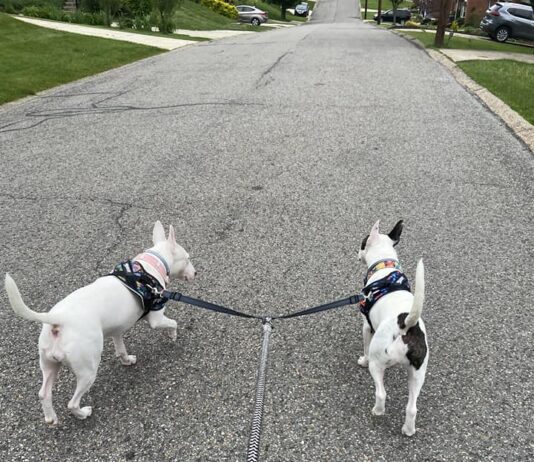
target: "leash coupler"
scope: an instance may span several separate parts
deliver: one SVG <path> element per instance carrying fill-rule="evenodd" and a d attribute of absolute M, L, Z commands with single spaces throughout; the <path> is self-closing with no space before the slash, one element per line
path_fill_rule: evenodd
<path fill-rule="evenodd" d="M 272 329 L 271 318 L 267 317 L 262 320 L 263 326 L 262 346 L 260 360 L 258 368 L 256 390 L 254 409 L 246 461 L 249 462 L 257 462 L 259 458 L 260 445 L 264 407 L 265 385 L 267 369 L 269 341 Z"/>

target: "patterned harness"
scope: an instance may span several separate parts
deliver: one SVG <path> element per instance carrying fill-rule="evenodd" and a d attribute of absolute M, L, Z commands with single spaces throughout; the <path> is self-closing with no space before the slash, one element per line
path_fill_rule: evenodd
<path fill-rule="evenodd" d="M 161 297 L 161 293 L 164 289 L 156 278 L 145 271 L 141 263 L 133 259 L 117 264 L 114 269 L 109 275 L 117 277 L 132 293 L 139 297 L 142 306 L 143 312 L 139 320 L 145 316 L 151 311 L 158 311 L 164 308 L 168 299 Z"/>
<path fill-rule="evenodd" d="M 360 307 L 360 311 L 366 318 L 373 334 L 375 331 L 370 319 L 370 312 L 375 303 L 384 296 L 397 291 L 402 290 L 411 292 L 411 288 L 405 274 L 400 271 L 400 264 L 394 260 L 384 260 L 377 263 L 370 268 L 364 281 L 364 287 L 361 292 L 363 297 L 359 303 Z M 383 278 L 373 282 L 367 286 L 368 279 L 376 272 L 385 268 L 395 268 L 395 270 Z"/>

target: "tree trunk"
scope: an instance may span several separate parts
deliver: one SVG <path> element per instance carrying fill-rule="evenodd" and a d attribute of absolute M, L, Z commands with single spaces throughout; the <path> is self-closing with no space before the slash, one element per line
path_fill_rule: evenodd
<path fill-rule="evenodd" d="M 442 48 L 444 44 L 444 39 L 445 31 L 448 20 L 450 9 L 450 4 L 451 0 L 441 0 L 440 9 L 437 28 L 434 45 L 438 48 Z"/>

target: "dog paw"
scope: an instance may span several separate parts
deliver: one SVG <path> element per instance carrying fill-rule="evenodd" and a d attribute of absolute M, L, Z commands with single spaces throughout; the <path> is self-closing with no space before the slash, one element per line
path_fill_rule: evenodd
<path fill-rule="evenodd" d="M 402 433 L 407 436 L 412 436 L 416 433 L 416 429 L 414 428 L 409 428 L 405 423 L 402 428 Z"/>
<path fill-rule="evenodd" d="M 385 411 L 385 409 L 384 408 L 380 408 L 376 406 L 374 406 L 374 408 L 372 410 L 372 414 L 378 416 L 384 415 Z"/>
<path fill-rule="evenodd" d="M 368 357 L 364 356 L 360 356 L 358 360 L 358 365 L 359 365 L 364 368 L 368 367 L 369 361 Z"/>
<path fill-rule="evenodd" d="M 172 341 L 176 341 L 177 337 L 177 328 L 173 328 L 175 327 L 165 330 L 167 331 L 167 334 Z"/>
<path fill-rule="evenodd" d="M 121 364 L 127 366 L 136 364 L 136 356 L 134 355 L 126 355 L 120 357 Z"/>
<path fill-rule="evenodd" d="M 46 417 L 45 416 L 45 421 L 49 426 L 54 427 L 58 425 L 58 419 L 56 415 L 52 415 L 54 416 Z"/>
<path fill-rule="evenodd" d="M 92 407 L 90 406 L 86 406 L 82 408 L 81 407 L 79 415 L 77 417 L 83 420 L 92 415 Z"/>

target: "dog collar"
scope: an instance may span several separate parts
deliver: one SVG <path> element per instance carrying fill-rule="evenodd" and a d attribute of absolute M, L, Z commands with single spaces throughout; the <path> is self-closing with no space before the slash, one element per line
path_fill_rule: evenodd
<path fill-rule="evenodd" d="M 157 252 L 152 250 L 148 250 L 136 256 L 133 261 L 146 264 L 156 271 L 157 274 L 154 275 L 159 281 L 164 288 L 165 284 L 169 282 L 170 269 L 166 260 Z"/>
<path fill-rule="evenodd" d="M 367 271 L 367 275 L 363 284 L 367 284 L 367 281 L 377 272 L 383 269 L 389 268 L 394 269 L 401 271 L 401 266 L 398 260 L 392 259 L 383 259 L 385 260 L 380 260 L 372 265 Z"/>

